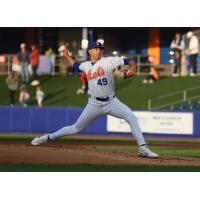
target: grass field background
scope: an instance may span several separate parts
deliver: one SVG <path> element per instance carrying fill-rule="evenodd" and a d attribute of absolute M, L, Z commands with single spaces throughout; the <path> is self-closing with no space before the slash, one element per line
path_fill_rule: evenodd
<path fill-rule="evenodd" d="M 175 78 L 169 77 L 163 78 L 159 81 L 151 85 L 145 85 L 141 83 L 144 77 L 140 76 L 124 81 L 120 80 L 116 80 L 116 94 L 119 99 L 133 109 L 147 109 L 147 102 L 149 98 L 154 98 L 158 96 L 173 92 L 179 91 L 200 85 L 200 77 L 183 77 Z M 45 76 L 40 77 L 41 86 L 45 93 L 45 98 L 44 105 L 49 106 L 80 106 L 84 107 L 86 104 L 88 99 L 87 95 L 77 96 L 75 91 L 82 86 L 81 85 L 78 75 L 72 75 L 64 77 L 58 76 Z M 146 166 L 116 166 L 94 165 L 84 164 L 86 165 L 44 165 L 20 164 L 10 165 L 3 162 L 0 166 L 0 171 L 200 171 L 200 167 L 188 166 Z M 172 147 L 166 147 L 164 143 L 198 145 L 200 141 L 196 140 L 191 141 L 183 140 L 181 141 L 177 139 L 169 140 L 166 138 L 165 140 L 157 138 L 159 139 L 148 139 L 146 140 L 152 144 L 162 143 L 163 145 L 159 147 L 153 145 L 151 149 L 155 150 L 158 154 L 186 157 L 200 158 L 200 148 L 191 149 Z M 0 135 L 0 141 L 27 141 L 29 144 L 34 135 L 6 134 L 4 135 Z M 63 138 L 60 140 L 69 141 L 88 141 L 86 142 L 95 141 L 101 143 L 101 142 L 112 141 L 126 141 L 126 138 L 97 138 L 99 139 L 91 138 L 80 138 L 77 137 L 73 138 Z M 8 90 L 5 82 L 6 76 L 0 76 L 0 89 L 1 93 L 0 98 L 0 105 L 8 105 Z M 136 146 L 114 145 L 108 146 L 98 146 L 99 150 L 122 151 L 135 152 L 137 147 Z M 35 91 L 36 91 L 35 87 L 27 86 L 33 99 L 32 100 L 31 105 L 36 105 L 34 99 Z M 17 97 L 18 99 L 19 92 L 18 91 Z"/>
<path fill-rule="evenodd" d="M 123 102 L 127 104 L 130 108 L 141 109 L 147 109 L 147 102 L 149 98 L 154 98 L 158 96 L 170 93 L 179 91 L 200 85 L 200 77 L 183 77 L 175 78 L 169 77 L 163 78 L 157 82 L 153 84 L 149 85 L 142 84 L 142 80 L 146 77 L 140 76 L 127 80 L 116 80 L 116 94 L 119 99 Z M 69 75 L 65 77 L 57 76 L 47 76 L 45 75 L 40 77 L 41 86 L 45 93 L 45 98 L 44 105 L 53 106 L 85 106 L 88 98 L 87 95 L 77 96 L 75 91 L 82 86 L 81 85 L 78 75 Z M 7 87 L 5 83 L 6 76 L 0 76 L 0 89 L 1 93 L 0 98 L 0 105 L 8 105 L 8 92 Z M 32 97 L 34 98 L 35 93 L 35 87 L 29 86 L 28 87 Z M 31 105 L 37 105 L 33 98 Z"/>
<path fill-rule="evenodd" d="M 41 164 L 12 164 L 0 163 L 0 171 L 5 172 L 27 172 L 25 171 L 32 172 L 79 172 L 194 172 L 192 171 L 198 172 L 200 171 L 200 167 L 194 166 L 158 166 L 136 165 L 109 165 L 83 164 L 66 164 L 68 165 L 61 164 L 57 165 Z M 172 147 L 167 146 L 164 144 L 186 144 L 193 145 L 197 146 L 199 143 L 199 139 L 195 139 L 191 140 L 174 138 L 175 139 L 151 138 L 147 138 L 147 142 L 151 144 L 151 149 L 161 155 L 177 156 L 182 157 L 200 158 L 200 148 Z M 96 138 L 87 136 L 81 137 L 69 137 L 65 137 L 58 140 L 72 142 L 79 142 L 108 142 L 112 141 L 114 143 L 111 145 L 99 145 L 95 147 L 102 151 L 112 151 L 119 152 L 123 151 L 128 152 L 137 152 L 137 146 L 135 145 L 132 146 L 128 145 L 115 145 L 115 142 L 127 142 L 134 141 L 134 139 L 130 139 L 130 137 L 124 137 L 116 138 L 108 137 L 103 138 L 99 137 Z M 0 141 L 26 141 L 29 145 L 31 140 L 35 135 L 22 135 L 8 134 L 0 135 Z M 156 146 L 157 143 L 164 145 L 161 146 Z"/>

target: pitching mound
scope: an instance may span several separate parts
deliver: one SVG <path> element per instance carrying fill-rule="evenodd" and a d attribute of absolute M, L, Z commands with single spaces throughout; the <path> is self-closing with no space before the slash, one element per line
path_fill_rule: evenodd
<path fill-rule="evenodd" d="M 49 143 L 48 145 L 38 146 L 35 147 L 26 142 L 10 142 L 0 141 L 0 163 L 4 163 L 17 164 L 21 163 L 30 164 L 92 164 L 115 165 L 160 165 L 195 166 L 200 166 L 200 159 L 197 158 L 179 157 L 163 155 L 156 159 L 142 158 L 137 156 L 137 152 L 132 153 L 123 151 L 111 151 L 99 150 L 95 144 L 87 143 L 73 144 L 58 141 Z"/>

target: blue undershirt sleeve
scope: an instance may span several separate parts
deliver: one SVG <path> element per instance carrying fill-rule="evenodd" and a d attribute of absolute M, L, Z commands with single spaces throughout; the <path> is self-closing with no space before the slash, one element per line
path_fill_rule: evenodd
<path fill-rule="evenodd" d="M 129 63 L 131 60 L 132 59 L 124 58 L 123 61 L 124 61 L 124 65 L 129 65 Z"/>
<path fill-rule="evenodd" d="M 79 62 L 75 62 L 72 67 L 73 67 L 74 72 L 81 72 L 80 68 L 79 67 L 81 64 Z"/>

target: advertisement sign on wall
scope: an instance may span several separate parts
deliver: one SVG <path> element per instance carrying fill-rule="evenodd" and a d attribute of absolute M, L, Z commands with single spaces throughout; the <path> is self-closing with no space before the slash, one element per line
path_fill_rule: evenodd
<path fill-rule="evenodd" d="M 140 126 L 142 130 L 142 132 L 147 133 L 158 134 L 156 133 L 163 134 L 181 134 L 192 135 L 193 133 L 193 113 L 164 112 L 134 111 L 133 113 L 137 118 Z M 107 115 L 107 131 L 114 132 L 130 132 L 130 128 L 127 122 L 124 120 Z"/>

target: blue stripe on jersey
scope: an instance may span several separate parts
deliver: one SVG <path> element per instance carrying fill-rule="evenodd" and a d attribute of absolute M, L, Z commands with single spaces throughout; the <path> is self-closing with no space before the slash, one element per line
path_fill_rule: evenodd
<path fill-rule="evenodd" d="M 131 60 L 132 59 L 124 58 L 123 61 L 124 61 L 124 65 L 129 65 L 129 63 Z"/>
<path fill-rule="evenodd" d="M 73 67 L 74 72 L 81 72 L 80 68 L 79 70 L 80 63 L 79 62 L 75 62 L 72 67 Z"/>

